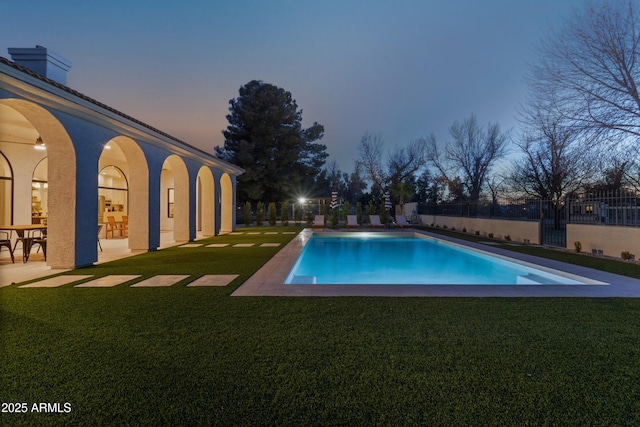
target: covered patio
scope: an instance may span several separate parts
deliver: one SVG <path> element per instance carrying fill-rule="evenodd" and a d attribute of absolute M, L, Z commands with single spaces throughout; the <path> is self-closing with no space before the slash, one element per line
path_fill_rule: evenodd
<path fill-rule="evenodd" d="M 43 253 L 36 248 L 32 249 L 28 262 L 22 262 L 22 247 L 19 243 L 14 253 L 15 263 L 12 264 L 8 249 L 4 248 L 0 251 L 0 287 L 8 286 L 15 283 L 19 283 L 63 272 L 68 270 L 62 269 L 53 269 L 45 262 Z M 100 264 L 135 255 L 129 248 L 128 238 L 109 238 L 111 239 L 100 238 L 101 251 L 98 247 L 98 261 L 94 264 Z M 160 233 L 160 245 L 159 250 L 177 245 L 184 242 L 176 242 L 173 238 L 173 233 L 169 231 L 165 231 Z M 204 237 L 202 233 L 198 233 L 197 240 Z"/>

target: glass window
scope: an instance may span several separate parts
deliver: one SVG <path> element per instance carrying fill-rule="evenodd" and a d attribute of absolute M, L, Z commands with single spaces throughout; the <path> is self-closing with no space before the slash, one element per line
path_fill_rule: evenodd
<path fill-rule="evenodd" d="M 34 171 L 32 179 L 32 223 L 37 224 L 42 223 L 46 223 L 48 212 L 48 158 L 45 158 L 39 162 Z"/>
<path fill-rule="evenodd" d="M 102 217 L 106 213 L 113 212 L 117 212 L 123 215 L 128 215 L 128 182 L 122 170 L 115 166 L 107 166 L 99 172 L 98 186 L 99 208 L 99 222 L 103 222 Z"/>
<path fill-rule="evenodd" d="M 13 176 L 11 166 L 10 164 L 2 152 L 0 152 L 0 199 L 2 202 L 0 210 L 0 225 L 9 225 L 13 224 L 12 211 L 13 213 Z"/>

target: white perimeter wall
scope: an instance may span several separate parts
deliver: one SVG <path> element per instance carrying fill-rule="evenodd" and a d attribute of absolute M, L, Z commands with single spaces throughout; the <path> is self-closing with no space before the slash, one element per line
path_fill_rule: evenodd
<path fill-rule="evenodd" d="M 622 251 L 627 251 L 639 258 L 640 256 L 640 228 L 632 227 L 605 226 L 599 225 L 567 224 L 567 249 L 571 250 L 575 250 L 575 246 L 574 242 L 579 241 L 582 246 L 582 252 L 592 253 L 592 250 L 602 250 L 604 255 L 620 258 Z"/>
<path fill-rule="evenodd" d="M 493 233 L 494 238 L 504 239 L 508 234 L 513 242 L 525 242 L 525 240 L 532 244 L 540 244 L 539 237 L 539 223 L 536 221 L 523 221 L 492 219 L 439 216 L 433 215 L 420 215 L 421 223 L 425 225 L 438 225 L 441 227 L 445 226 L 450 229 L 455 227 L 456 231 L 462 231 L 465 227 L 468 233 L 474 234 L 478 230 L 480 236 L 488 236 L 489 233 Z"/>

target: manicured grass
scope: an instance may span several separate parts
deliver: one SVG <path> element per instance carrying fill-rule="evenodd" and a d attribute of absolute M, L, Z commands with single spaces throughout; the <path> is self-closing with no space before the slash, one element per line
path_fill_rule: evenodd
<path fill-rule="evenodd" d="M 237 282 L 223 288 L 186 288 L 183 282 L 168 288 L 131 288 L 125 285 L 104 289 L 80 289 L 69 286 L 52 289 L 19 289 L 15 286 L 0 289 L 0 397 L 8 402 L 71 402 L 71 414 L 1 414 L 3 425 L 382 425 L 635 425 L 640 424 L 640 301 L 636 299 L 466 298 L 315 298 L 229 297 Z M 279 248 L 227 248 L 204 257 L 208 249 L 171 249 L 74 272 L 79 273 L 181 273 L 200 274 L 248 272 L 262 264 Z M 213 237 L 212 242 L 249 240 L 275 242 L 279 235 Z"/>

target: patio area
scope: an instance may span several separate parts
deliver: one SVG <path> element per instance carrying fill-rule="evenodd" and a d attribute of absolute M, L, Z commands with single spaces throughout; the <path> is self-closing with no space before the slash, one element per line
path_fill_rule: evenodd
<path fill-rule="evenodd" d="M 54 274 L 63 272 L 69 270 L 51 269 L 45 262 L 43 253 L 34 248 L 27 263 L 22 263 L 22 247 L 20 243 L 14 253 L 15 263 L 11 262 L 9 251 L 4 247 L 0 253 L 0 287 L 9 286 L 9 285 L 39 278 Z M 103 251 L 98 250 L 98 260 L 97 265 L 111 261 L 136 255 L 128 249 L 128 238 L 119 238 L 105 239 L 103 238 L 99 240 Z M 160 245 L 159 249 L 162 249 L 184 243 L 173 241 L 173 231 L 163 231 L 160 236 Z M 201 232 L 197 234 L 197 239 L 202 238 Z"/>

